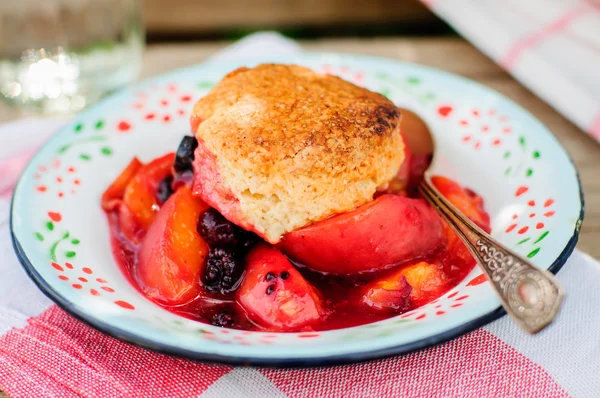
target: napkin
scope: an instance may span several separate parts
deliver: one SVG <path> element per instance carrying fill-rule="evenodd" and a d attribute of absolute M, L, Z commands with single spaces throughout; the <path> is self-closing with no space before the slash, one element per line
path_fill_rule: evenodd
<path fill-rule="evenodd" d="M 563 308 L 554 324 L 537 335 L 530 336 L 521 331 L 508 319 L 504 318 L 449 342 L 404 356 L 353 365 L 310 369 L 275 369 L 236 367 L 206 364 L 170 357 L 141 349 L 107 336 L 80 322 L 61 310 L 42 294 L 28 278 L 14 255 L 9 235 L 9 210 L 10 192 L 20 170 L 31 154 L 31 142 L 41 142 L 61 126 L 65 120 L 33 119 L 0 126 L 0 179 L 5 185 L 0 191 L 0 339 L 0 389 L 13 397 L 256 397 L 541 397 L 600 397 L 600 316 L 596 308 L 600 298 L 600 263 L 576 250 L 557 277 L 569 292 Z M 248 53 L 256 55 L 263 51 L 294 52 L 299 50 L 296 44 L 274 34 L 263 34 L 245 39 L 226 50 L 221 56 L 228 57 Z"/>
<path fill-rule="evenodd" d="M 594 0 L 449 0 L 421 0 L 439 16 L 446 21 L 468 40 L 500 65 L 523 84 L 596 140 L 600 142 L 600 0 Z"/>

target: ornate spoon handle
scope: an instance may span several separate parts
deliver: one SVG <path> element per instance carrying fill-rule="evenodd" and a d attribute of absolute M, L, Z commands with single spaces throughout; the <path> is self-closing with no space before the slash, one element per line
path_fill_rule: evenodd
<path fill-rule="evenodd" d="M 537 333 L 550 323 L 556 315 L 564 297 L 564 291 L 552 274 L 545 270 L 541 270 L 498 242 L 482 230 L 456 208 L 425 178 L 418 188 L 428 202 L 433 205 L 440 214 L 459 236 L 477 260 L 482 269 L 498 294 L 507 313 L 518 323 L 521 328 L 530 333 Z"/>

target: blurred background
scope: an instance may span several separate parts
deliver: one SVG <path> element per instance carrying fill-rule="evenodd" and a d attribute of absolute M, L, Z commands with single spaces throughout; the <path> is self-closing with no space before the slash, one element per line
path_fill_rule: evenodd
<path fill-rule="evenodd" d="M 149 41 L 161 40 L 211 38 L 237 38 L 255 30 L 274 29 L 294 38 L 316 38 L 324 36 L 373 36 L 407 34 L 419 35 L 428 34 L 450 34 L 451 29 L 418 0 L 357 0 L 350 2 L 343 0 L 252 0 L 143 0 L 144 21 L 148 34 Z"/>
<path fill-rule="evenodd" d="M 102 96 L 137 79 L 142 71 L 142 76 L 149 76 L 183 64 L 200 62 L 203 57 L 186 58 L 181 52 L 178 57 L 162 57 L 159 63 L 149 62 L 147 53 L 144 61 L 144 45 L 203 43 L 214 51 L 222 44 L 233 41 L 257 31 L 275 30 L 293 39 L 314 40 L 326 38 L 371 38 L 375 37 L 453 35 L 452 29 L 417 0 L 358 0 L 351 3 L 341 0 L 255 0 L 250 2 L 242 0 L 47 0 L 42 2 L 35 0 L 5 1 L 0 1 L 0 95 L 12 109 L 0 105 L 0 121 L 11 119 L 24 115 L 73 113 L 96 101 Z"/>

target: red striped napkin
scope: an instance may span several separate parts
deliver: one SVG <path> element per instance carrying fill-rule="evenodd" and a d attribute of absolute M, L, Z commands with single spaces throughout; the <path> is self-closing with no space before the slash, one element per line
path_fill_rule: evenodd
<path fill-rule="evenodd" d="M 0 236 L 0 389 L 13 397 L 260 397 L 569 397 L 600 397 L 600 316 L 596 308 L 600 298 L 600 264 L 585 254 L 576 251 L 558 276 L 569 293 L 564 307 L 555 323 L 536 336 L 527 336 L 505 318 L 450 342 L 405 356 L 349 366 L 290 370 L 233 367 L 197 363 L 149 352 L 104 335 L 76 320 L 61 310 L 39 292 L 20 267 L 10 244 L 8 219 L 10 191 L 19 171 L 31 152 L 30 142 L 40 142 L 59 127 L 62 121 L 31 120 L 0 126 L 0 177 Z M 236 46 L 242 52 L 269 49 L 272 42 L 290 51 L 297 51 L 295 44 L 290 47 L 279 37 L 259 36 Z M 229 50 L 226 57 L 234 56 L 236 52 Z"/>

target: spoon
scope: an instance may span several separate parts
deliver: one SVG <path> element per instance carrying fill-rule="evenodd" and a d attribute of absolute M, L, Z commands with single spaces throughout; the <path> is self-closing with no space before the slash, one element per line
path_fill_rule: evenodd
<path fill-rule="evenodd" d="M 505 310 L 520 327 L 530 333 L 537 333 L 548 325 L 556 316 L 564 297 L 564 289 L 550 272 L 538 268 L 528 261 L 490 236 L 464 215 L 441 194 L 431 182 L 430 172 L 425 171 L 424 177 L 418 188 L 423 197 L 432 205 L 457 234 L 468 248 L 498 295 Z M 403 135 L 414 156 L 425 156 L 433 154 L 432 165 L 435 160 L 435 142 L 427 125 L 419 116 L 407 109 L 401 109 L 400 129 L 404 132 L 411 132 Z"/>

